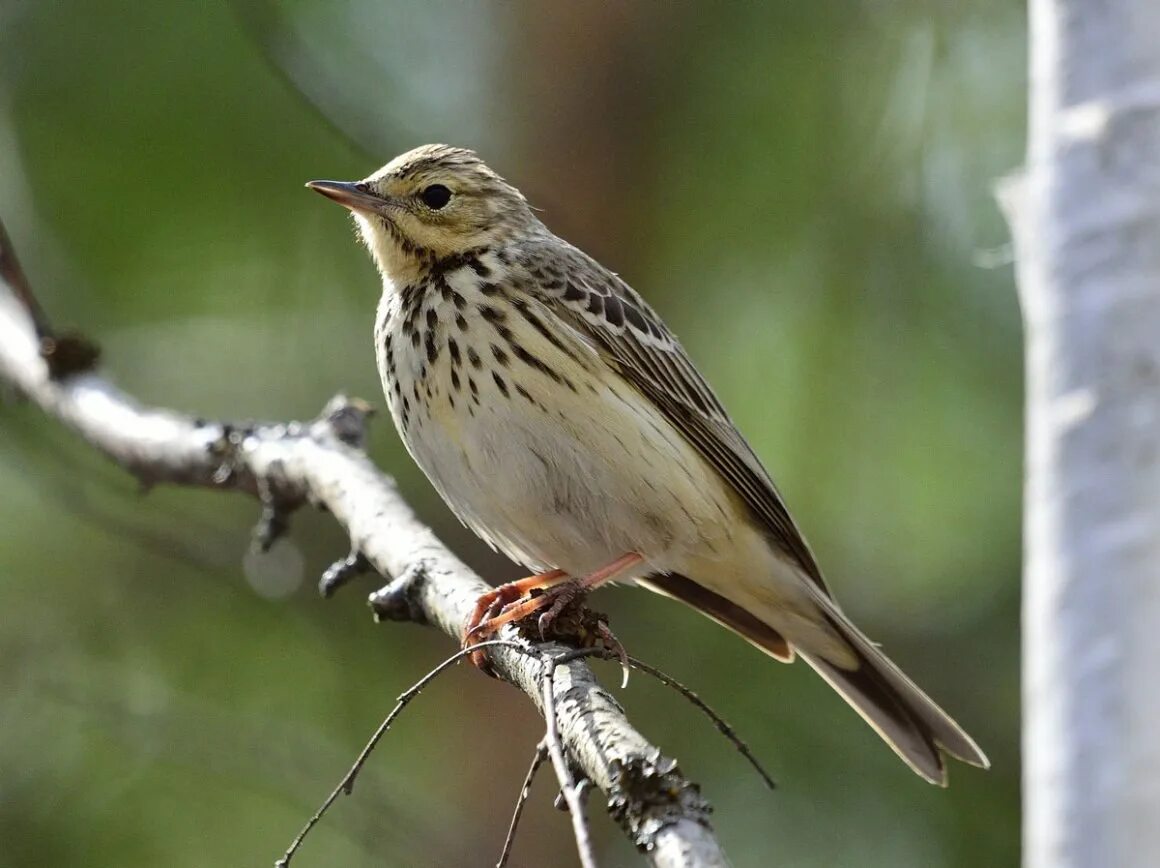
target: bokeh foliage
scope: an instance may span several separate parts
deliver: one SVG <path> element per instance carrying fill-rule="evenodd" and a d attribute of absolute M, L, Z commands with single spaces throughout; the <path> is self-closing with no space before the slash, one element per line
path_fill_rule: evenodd
<path fill-rule="evenodd" d="M 437 139 L 476 147 L 539 206 L 547 223 L 624 275 L 668 318 L 774 472 L 846 607 L 991 753 L 990 774 L 955 767 L 948 792 L 924 786 L 804 666 L 778 667 L 736 638 L 668 601 L 623 588 L 598 597 L 631 650 L 688 682 L 737 726 L 783 784 L 771 795 L 689 707 L 637 677 L 622 698 L 636 722 L 703 784 L 731 858 L 743 866 L 1011 866 L 1018 857 L 1018 638 L 1021 368 L 1016 300 L 989 185 L 1021 159 L 1024 71 L 1022 7 L 1011 2 L 718 4 L 254 2 L 173 4 L 0 2 L 0 211 L 50 312 L 102 340 L 111 374 L 141 398 L 221 418 L 308 418 L 339 389 L 379 400 L 368 335 L 378 286 L 341 213 L 300 186 L 312 177 L 358 178 L 403 149 Z M 140 497 L 131 482 L 25 406 L 0 404 L 0 865 L 269 865 L 401 691 L 451 646 L 429 630 L 371 624 L 358 589 L 322 605 L 309 585 L 345 542 L 324 516 L 296 516 L 293 538 L 264 560 L 245 556 L 254 504 L 209 493 L 162 490 Z M 511 691 L 465 670 L 453 672 L 414 707 L 298 859 L 304 865 L 490 865 L 541 723 Z M 497 581 L 517 573 L 458 527 L 381 421 L 372 452 L 451 545 Z M 546 776 L 536 788 L 513 865 L 572 865 L 574 852 Z M 627 846 L 597 808 L 593 815 L 605 865 L 634 864 Z"/>

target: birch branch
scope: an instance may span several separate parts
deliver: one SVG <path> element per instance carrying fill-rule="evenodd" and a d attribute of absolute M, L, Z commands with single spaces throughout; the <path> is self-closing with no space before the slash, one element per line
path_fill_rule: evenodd
<path fill-rule="evenodd" d="M 403 501 L 390 479 L 371 462 L 362 449 L 368 407 L 358 402 L 337 397 L 316 421 L 237 426 L 200 420 L 171 410 L 141 405 L 93 368 L 96 353 L 75 335 L 56 339 L 32 295 L 0 225 L 0 380 L 148 486 L 164 483 L 246 493 L 263 501 L 265 534 L 273 534 L 286 514 L 306 504 L 324 506 L 348 533 L 353 554 L 346 564 L 350 569 L 363 559 L 392 581 L 369 598 L 377 618 L 431 624 L 458 641 L 465 620 L 487 584 L 449 551 Z M 543 715 L 550 696 L 560 739 L 573 767 L 607 795 L 609 810 L 633 843 L 659 868 L 714 868 L 728 864 L 707 818 L 711 809 L 696 787 L 630 723 L 618 703 L 597 681 L 588 664 L 577 658 L 556 667 L 549 691 L 544 690 L 542 659 L 567 653 L 566 645 L 527 642 L 532 654 L 505 647 L 490 649 L 495 675 L 521 690 Z M 525 641 L 507 627 L 503 637 Z"/>

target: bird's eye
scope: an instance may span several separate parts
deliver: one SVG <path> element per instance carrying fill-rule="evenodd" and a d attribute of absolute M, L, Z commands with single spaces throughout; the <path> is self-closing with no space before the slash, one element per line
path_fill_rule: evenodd
<path fill-rule="evenodd" d="M 426 206 L 433 210 L 439 210 L 446 206 L 450 200 L 452 195 L 451 191 L 446 186 L 439 184 L 434 184 L 426 187 L 420 192 L 419 197 Z"/>

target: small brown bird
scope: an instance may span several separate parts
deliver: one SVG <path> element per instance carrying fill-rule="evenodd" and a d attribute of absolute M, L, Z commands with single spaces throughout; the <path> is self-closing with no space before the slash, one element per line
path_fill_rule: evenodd
<path fill-rule="evenodd" d="M 675 337 L 642 298 L 615 274 L 545 228 L 519 192 L 468 150 L 433 144 L 407 152 L 360 182 L 313 181 L 307 185 L 349 209 L 384 281 L 374 336 L 379 370 L 393 419 L 410 453 L 457 516 L 487 542 L 536 574 L 500 587 L 479 601 L 464 638 L 486 635 L 505 623 L 539 613 L 542 630 L 573 597 L 612 580 L 634 583 L 691 605 L 782 662 L 799 655 L 848 701 L 911 768 L 931 783 L 946 784 L 942 752 L 983 768 L 989 761 L 968 735 L 865 637 L 839 608 L 771 478 Z"/>

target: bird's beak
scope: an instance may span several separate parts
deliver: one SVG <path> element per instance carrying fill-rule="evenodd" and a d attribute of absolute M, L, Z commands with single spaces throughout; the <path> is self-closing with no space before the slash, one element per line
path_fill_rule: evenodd
<path fill-rule="evenodd" d="M 381 210 L 386 203 L 384 199 L 369 191 L 364 185 L 353 182 L 343 182 L 324 180 L 308 181 L 305 186 L 321 194 L 352 211 L 377 212 Z"/>

